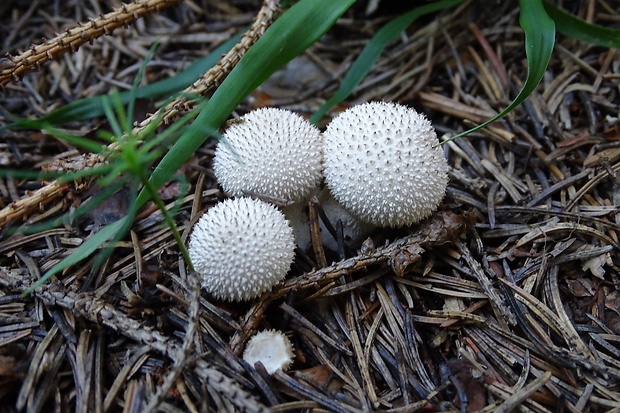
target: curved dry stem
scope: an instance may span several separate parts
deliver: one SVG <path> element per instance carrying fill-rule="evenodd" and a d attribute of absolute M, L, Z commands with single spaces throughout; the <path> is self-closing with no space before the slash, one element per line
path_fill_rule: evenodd
<path fill-rule="evenodd" d="M 67 182 L 56 180 L 50 182 L 35 191 L 28 192 L 26 197 L 11 203 L 0 211 L 0 229 L 4 228 L 11 223 L 23 219 L 30 214 L 41 209 L 47 204 L 72 192 L 82 192 L 87 189 L 90 183 L 90 179 L 80 179 L 79 181 Z M 70 172 L 74 172 L 93 167 L 101 164 L 106 161 L 103 156 L 95 154 L 81 154 L 67 159 L 57 159 L 51 164 L 44 168 L 46 172 L 55 172 L 60 174 Z"/>
<path fill-rule="evenodd" d="M 287 280 L 272 291 L 263 295 L 248 311 L 244 318 L 241 330 L 236 332 L 230 342 L 231 351 L 235 354 L 239 354 L 250 336 L 255 332 L 267 309 L 276 300 L 286 296 L 293 291 L 306 291 L 311 290 L 320 291 L 319 295 L 313 295 L 314 299 L 321 295 L 331 295 L 328 290 L 333 290 L 336 285 L 332 283 L 343 276 L 352 274 L 375 265 L 389 265 L 396 275 L 402 276 L 408 267 L 418 262 L 425 250 L 441 245 L 454 242 L 474 224 L 474 216 L 469 214 L 460 215 L 450 212 L 439 212 L 419 224 L 416 231 L 411 235 L 400 239 L 386 246 L 361 252 L 356 256 Z"/>
<path fill-rule="evenodd" d="M 23 75 L 29 72 L 40 70 L 41 65 L 57 58 L 67 52 L 74 52 L 82 45 L 104 35 L 109 35 L 119 27 L 125 27 L 142 17 L 159 11 L 164 8 L 177 4 L 182 0 L 140 0 L 133 3 L 125 4 L 111 12 L 103 15 L 86 23 L 78 23 L 76 27 L 67 30 L 63 33 L 38 45 L 33 45 L 26 51 L 16 56 L 8 54 L 1 60 L 0 69 L 0 88 L 11 82 L 18 82 Z"/>

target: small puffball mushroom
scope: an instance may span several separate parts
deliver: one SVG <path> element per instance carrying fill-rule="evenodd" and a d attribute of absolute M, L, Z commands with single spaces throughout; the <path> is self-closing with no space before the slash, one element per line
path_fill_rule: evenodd
<path fill-rule="evenodd" d="M 260 361 L 266 369 L 267 373 L 271 374 L 275 373 L 278 369 L 286 370 L 291 364 L 294 358 L 293 349 L 291 342 L 282 332 L 274 330 L 267 330 L 258 333 L 249 340 L 243 355 L 244 360 L 253 366 L 256 362 Z"/>
<path fill-rule="evenodd" d="M 326 183 L 337 201 L 356 216 L 366 222 L 385 227 L 398 227 L 413 224 L 429 216 L 443 199 L 447 187 L 449 167 L 432 126 L 425 116 L 407 107 L 387 102 L 372 102 L 355 106 L 341 113 L 328 125 L 324 135 L 324 155 Z"/>
<path fill-rule="evenodd" d="M 233 301 L 243 301 L 255 298 L 267 291 L 284 279 L 293 262 L 295 245 L 292 230 L 281 211 L 269 204 L 258 200 L 248 198 L 226 199 L 208 210 L 199 220 L 194 227 L 189 241 L 189 254 L 195 271 L 200 275 L 203 288 L 218 299 Z"/>
<path fill-rule="evenodd" d="M 328 189 L 324 189 L 318 195 L 318 201 L 320 206 L 332 225 L 335 226 L 338 221 L 342 222 L 344 240 L 348 245 L 355 248 L 358 247 L 362 240 L 369 235 L 374 226 L 365 222 L 361 221 L 339 204 L 336 201 L 330 194 Z M 292 227 L 297 246 L 302 250 L 307 250 L 311 245 L 310 225 L 307 208 L 307 204 L 297 203 L 283 208 L 284 214 Z M 337 241 L 328 230 L 321 218 L 319 218 L 319 223 L 321 235 L 321 240 L 324 246 L 334 251 L 338 250 Z"/>
<path fill-rule="evenodd" d="M 311 237 L 309 229 L 309 218 L 307 214 L 307 205 L 304 203 L 296 203 L 292 205 L 284 207 L 282 210 L 285 216 L 292 228 L 296 244 L 301 250 L 305 250 L 311 246 Z"/>
<path fill-rule="evenodd" d="M 353 215 L 337 202 L 331 194 L 328 189 L 324 189 L 319 196 L 319 203 L 330 222 L 334 227 L 339 220 L 342 224 L 345 243 L 355 248 L 359 247 L 364 238 L 368 236 L 374 227 L 372 224 L 361 221 Z M 334 251 L 338 251 L 338 245 L 336 240 L 328 231 L 322 220 L 320 220 L 321 238 L 324 246 Z"/>
<path fill-rule="evenodd" d="M 261 108 L 248 113 L 239 120 L 228 127 L 216 149 L 213 167 L 215 175 L 226 193 L 232 196 L 241 196 L 248 193 L 253 193 L 295 202 L 300 201 L 310 194 L 318 185 L 322 178 L 322 134 L 316 127 L 298 114 L 277 108 Z"/>

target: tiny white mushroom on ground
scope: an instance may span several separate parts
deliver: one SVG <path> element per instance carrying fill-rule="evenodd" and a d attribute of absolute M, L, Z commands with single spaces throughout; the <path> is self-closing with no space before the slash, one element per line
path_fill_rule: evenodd
<path fill-rule="evenodd" d="M 385 227 L 398 227 L 413 224 L 427 217 L 435 210 L 445 195 L 449 167 L 432 126 L 425 116 L 405 106 L 386 102 L 373 102 L 355 106 L 343 112 L 330 122 L 324 134 L 324 155 L 326 183 L 337 201 L 355 215 L 366 222 Z"/>
<path fill-rule="evenodd" d="M 270 290 L 285 277 L 293 262 L 295 245 L 292 230 L 281 211 L 271 205 L 261 201 L 248 198 L 227 199 L 208 210 L 199 220 L 194 227 L 189 241 L 189 254 L 195 271 L 200 275 L 203 288 L 218 299 L 233 301 L 243 301 L 252 299 Z"/>
<path fill-rule="evenodd" d="M 364 238 L 368 236 L 375 227 L 372 225 L 362 221 L 354 216 L 337 202 L 326 187 L 318 195 L 318 202 L 329 221 L 335 227 L 338 221 L 342 222 L 344 240 L 348 246 L 355 248 L 359 247 Z M 293 230 L 297 245 L 302 250 L 307 250 L 311 245 L 311 238 L 309 225 L 308 208 L 306 204 L 296 203 L 282 209 Z M 323 220 L 319 216 L 319 223 L 321 234 L 321 240 L 324 246 L 334 251 L 338 251 L 338 245 L 336 240 L 327 228 Z"/>
<path fill-rule="evenodd" d="M 339 220 L 342 224 L 344 240 L 348 245 L 354 248 L 358 248 L 363 240 L 370 234 L 375 227 L 367 222 L 363 222 L 353 215 L 340 204 L 336 201 L 328 189 L 324 189 L 319 196 L 319 204 L 332 225 L 335 226 Z M 320 220 L 321 238 L 324 246 L 336 251 L 338 250 L 338 244 L 335 238 L 330 233 L 322 220 Z"/>
<path fill-rule="evenodd" d="M 320 131 L 308 121 L 299 115 L 289 111 L 276 108 L 261 108 L 248 113 L 239 120 L 228 127 L 216 149 L 213 167 L 215 175 L 226 193 L 232 196 L 241 196 L 248 193 L 253 193 L 295 202 L 302 200 L 316 188 L 322 179 L 322 136 Z"/>
<path fill-rule="evenodd" d="M 282 210 L 285 216 L 292 228 L 296 244 L 301 250 L 305 250 L 311 246 L 311 237 L 309 229 L 309 220 L 307 212 L 307 204 L 300 202 L 283 208 Z"/>
<path fill-rule="evenodd" d="M 243 355 L 244 360 L 253 366 L 256 362 L 260 361 L 266 369 L 267 373 L 271 374 L 275 373 L 278 369 L 286 370 L 291 364 L 294 358 L 293 349 L 291 342 L 282 332 L 274 330 L 267 330 L 258 333 L 249 340 Z"/>

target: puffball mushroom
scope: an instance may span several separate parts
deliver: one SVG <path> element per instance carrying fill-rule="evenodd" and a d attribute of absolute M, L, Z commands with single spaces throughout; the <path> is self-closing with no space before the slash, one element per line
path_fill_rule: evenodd
<path fill-rule="evenodd" d="M 277 108 L 261 108 L 248 113 L 239 120 L 228 127 L 216 149 L 213 167 L 217 179 L 226 193 L 232 196 L 241 196 L 248 193 L 254 193 L 270 197 L 297 202 L 308 196 L 312 190 L 316 188 L 322 179 L 322 136 L 320 131 L 308 121 L 299 115 L 289 111 Z"/>
<path fill-rule="evenodd" d="M 258 333 L 249 340 L 243 355 L 244 360 L 253 366 L 256 362 L 260 361 L 266 369 L 267 373 L 271 374 L 275 373 L 278 369 L 286 370 L 292 362 L 294 357 L 292 345 L 290 341 L 282 332 L 274 330 L 267 330 Z"/>
<path fill-rule="evenodd" d="M 290 268 L 294 258 L 295 243 L 291 227 L 286 220 L 284 214 L 272 205 L 258 200 L 247 198 L 226 199 L 210 209 L 194 225 L 189 244 L 189 255 L 195 271 L 200 275 L 203 288 L 217 299 L 232 301 L 243 301 L 252 299 L 271 289 L 285 277 Z"/>
<path fill-rule="evenodd" d="M 405 106 L 387 102 L 371 102 L 355 106 L 341 113 L 329 123 L 324 134 L 324 173 L 327 185 L 338 202 L 363 221 L 383 227 L 398 227 L 413 224 L 429 216 L 444 197 L 448 180 L 448 165 L 431 124 L 425 116 Z"/>
<path fill-rule="evenodd" d="M 283 208 L 282 210 L 287 220 L 292 228 L 296 244 L 301 250 L 305 250 L 311 246 L 311 237 L 309 227 L 309 218 L 306 209 L 307 205 L 305 203 L 299 202 Z"/>

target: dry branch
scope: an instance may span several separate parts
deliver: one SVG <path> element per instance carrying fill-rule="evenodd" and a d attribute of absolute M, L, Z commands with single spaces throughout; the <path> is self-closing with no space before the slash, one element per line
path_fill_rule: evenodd
<path fill-rule="evenodd" d="M 0 69 L 0 88 L 11 82 L 18 82 L 23 75 L 29 72 L 40 70 L 42 64 L 55 59 L 68 52 L 75 52 L 79 47 L 104 35 L 109 35 L 119 27 L 126 27 L 140 18 L 159 11 L 164 8 L 177 4 L 182 0 L 139 0 L 134 3 L 124 4 L 113 11 L 82 24 L 78 22 L 78 27 L 71 28 L 53 38 L 41 44 L 32 46 L 26 51 L 16 56 L 8 54 L 2 59 Z"/>
<path fill-rule="evenodd" d="M 230 347 L 235 354 L 239 354 L 245 343 L 253 333 L 268 307 L 275 300 L 296 291 L 312 289 L 317 289 L 330 283 L 339 278 L 373 266 L 388 263 L 396 274 L 403 275 L 408 267 L 419 262 L 426 248 L 431 248 L 455 241 L 473 225 L 474 218 L 471 214 L 459 215 L 449 212 L 444 212 L 436 214 L 420 224 L 414 234 L 396 241 L 386 246 L 363 252 L 352 258 L 335 263 L 330 266 L 316 270 L 288 280 L 272 292 L 264 295 L 247 313 L 242 326 L 242 330 L 237 332 L 231 341 Z M 321 293 L 326 294 L 330 289 L 322 289 Z"/>

